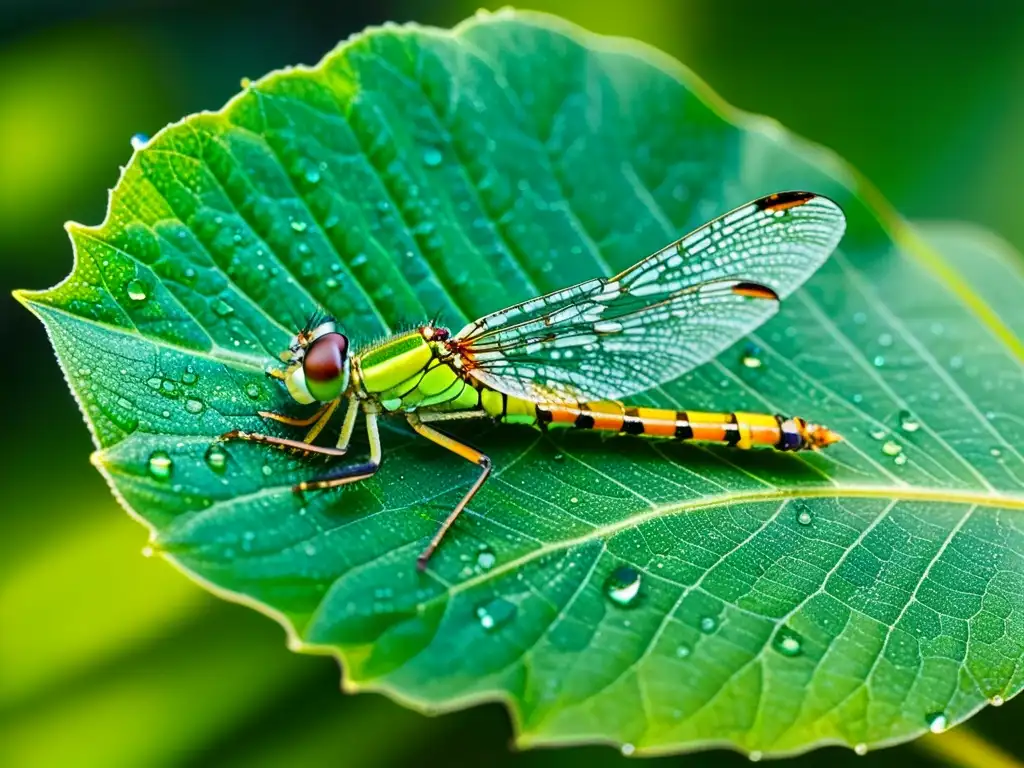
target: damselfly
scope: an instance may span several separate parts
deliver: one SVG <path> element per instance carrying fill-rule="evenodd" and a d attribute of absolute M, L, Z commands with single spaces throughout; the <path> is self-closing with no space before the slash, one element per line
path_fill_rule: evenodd
<path fill-rule="evenodd" d="M 369 478 L 383 461 L 377 419 L 390 413 L 402 416 L 417 433 L 480 467 L 476 480 L 441 525 L 417 561 L 422 569 L 450 527 L 486 480 L 491 468 L 490 458 L 435 428 L 438 422 L 477 417 L 541 428 L 574 427 L 669 439 L 718 442 L 744 449 L 763 444 L 786 452 L 822 448 L 841 439 L 829 429 L 798 417 L 744 412 L 716 413 L 627 406 L 618 401 L 676 378 L 708 361 L 776 313 L 779 300 L 796 289 L 825 262 L 842 237 L 846 221 L 840 208 L 827 198 L 807 192 L 782 192 L 756 200 L 714 220 L 613 277 L 597 278 L 504 309 L 472 322 L 456 334 L 432 322 L 355 351 L 332 318 L 315 317 L 294 337 L 283 357 L 285 368 L 272 371 L 299 404 L 320 406 L 306 419 L 260 411 L 261 417 L 308 430 L 302 441 L 235 430 L 220 439 L 253 441 L 306 456 L 342 457 L 362 412 L 370 445 L 368 461 L 335 467 L 295 487 L 300 492 L 332 488 Z M 343 401 L 349 402 L 335 446 L 313 443 Z"/>

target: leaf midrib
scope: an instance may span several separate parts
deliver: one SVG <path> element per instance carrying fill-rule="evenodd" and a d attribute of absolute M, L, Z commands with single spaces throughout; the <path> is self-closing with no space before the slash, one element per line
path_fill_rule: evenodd
<path fill-rule="evenodd" d="M 541 557 L 595 540 L 608 538 L 623 530 L 636 527 L 655 518 L 704 509 L 738 504 L 818 498 L 856 498 L 919 502 L 950 503 L 1024 511 L 1024 495 L 1006 495 L 932 488 L 892 488 L 880 486 L 826 486 L 815 488 L 788 488 L 780 487 L 768 490 L 713 496 L 667 506 L 658 506 L 607 525 L 597 527 L 578 537 L 560 540 L 537 548 L 519 557 L 457 584 L 450 584 L 435 576 L 446 588 L 446 596 L 456 594 L 520 568 Z"/>

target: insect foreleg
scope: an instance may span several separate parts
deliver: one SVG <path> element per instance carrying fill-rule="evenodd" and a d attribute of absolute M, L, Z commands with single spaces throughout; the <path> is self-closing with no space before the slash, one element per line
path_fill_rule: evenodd
<path fill-rule="evenodd" d="M 369 460 L 365 463 L 334 468 L 311 481 L 303 481 L 294 486 L 294 490 L 299 493 L 312 490 L 323 490 L 369 478 L 375 473 L 381 464 L 382 454 L 376 413 L 368 411 L 366 415 L 366 425 L 370 451 Z M 352 428 L 348 422 L 354 423 L 355 417 L 351 414 L 351 410 L 357 407 L 354 403 L 350 407 L 350 413 L 346 415 L 345 424 L 342 429 L 343 437 L 347 427 L 350 436 Z"/>

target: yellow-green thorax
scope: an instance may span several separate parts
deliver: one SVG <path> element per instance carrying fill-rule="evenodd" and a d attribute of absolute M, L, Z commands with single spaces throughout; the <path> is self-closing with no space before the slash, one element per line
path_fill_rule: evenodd
<path fill-rule="evenodd" d="M 487 390 L 481 391 L 451 366 L 454 356 L 443 341 L 429 339 L 430 327 L 398 335 L 359 351 L 354 357 L 355 383 L 362 396 L 377 402 L 384 411 L 409 411 L 427 408 L 442 410 L 465 410 L 497 405 L 497 413 L 501 413 L 501 395 Z"/>

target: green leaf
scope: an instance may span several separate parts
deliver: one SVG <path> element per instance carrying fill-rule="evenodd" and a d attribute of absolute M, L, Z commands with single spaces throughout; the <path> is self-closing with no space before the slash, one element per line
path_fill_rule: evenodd
<path fill-rule="evenodd" d="M 490 698 L 509 703 L 522 745 L 592 741 L 621 743 L 625 752 L 668 752 L 718 744 L 773 756 L 832 742 L 872 749 L 962 721 L 988 702 L 1007 700 L 1024 684 L 1024 473 L 1020 270 L 986 241 L 929 228 L 926 241 L 895 216 L 848 166 L 765 120 L 734 112 L 677 63 L 636 43 L 596 37 L 551 17 L 508 12 L 474 19 L 451 32 L 411 27 L 376 29 L 345 43 L 315 67 L 285 70 L 251 84 L 221 112 L 194 116 L 163 131 L 127 165 L 102 227 L 70 227 L 77 260 L 71 278 L 51 290 L 21 297 L 42 320 L 99 446 L 94 460 L 127 508 L 152 529 L 153 547 L 219 594 L 251 604 L 285 624 L 299 649 L 337 654 L 348 690 L 379 690 L 424 711 L 447 710 Z M 437 313 L 452 326 L 520 300 L 626 266 L 703 222 L 758 195 L 805 188 L 832 196 L 847 212 L 850 229 L 839 251 L 752 341 L 761 367 L 744 366 L 745 346 L 637 401 L 706 409 L 782 411 L 824 421 L 847 441 L 809 457 L 467 424 L 453 431 L 493 457 L 495 472 L 423 575 L 414 558 L 474 477 L 473 467 L 438 452 L 396 422 L 385 429 L 385 465 L 367 482 L 301 500 L 289 489 L 318 469 L 251 444 L 229 444 L 211 461 L 211 439 L 229 429 L 274 430 L 255 411 L 302 412 L 263 372 L 307 314 L 321 304 L 363 343 Z"/>

